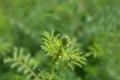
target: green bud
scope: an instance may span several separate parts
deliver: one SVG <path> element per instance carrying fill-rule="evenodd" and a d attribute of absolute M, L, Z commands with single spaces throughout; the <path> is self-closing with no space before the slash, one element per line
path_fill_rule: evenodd
<path fill-rule="evenodd" d="M 62 44 L 64 47 L 69 46 L 70 40 L 71 39 L 67 36 L 64 36 L 62 39 Z"/>

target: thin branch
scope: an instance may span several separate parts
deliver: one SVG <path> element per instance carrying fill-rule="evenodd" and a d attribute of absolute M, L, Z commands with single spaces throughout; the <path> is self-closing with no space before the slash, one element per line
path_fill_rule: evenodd
<path fill-rule="evenodd" d="M 30 73 L 34 76 L 36 80 L 40 80 L 36 73 L 27 65 L 25 63 L 21 61 L 19 63 L 25 67 L 25 68 L 29 70 Z"/>

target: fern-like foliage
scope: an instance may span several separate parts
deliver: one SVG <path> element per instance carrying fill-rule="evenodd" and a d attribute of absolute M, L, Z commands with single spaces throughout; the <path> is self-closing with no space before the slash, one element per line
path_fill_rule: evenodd
<path fill-rule="evenodd" d="M 30 54 L 25 55 L 23 54 L 24 52 L 23 48 L 17 49 L 19 48 L 15 48 L 14 50 L 13 57 L 9 57 L 4 60 L 5 63 L 9 63 L 8 62 L 12 63 L 11 66 L 11 68 L 17 68 L 17 72 L 21 73 L 25 75 L 26 75 L 26 80 L 30 80 L 32 78 L 36 80 L 40 80 L 38 76 L 34 71 L 38 65 L 38 64 L 30 55 Z"/>
<path fill-rule="evenodd" d="M 33 59 L 30 55 L 30 54 L 25 55 L 24 53 L 23 55 L 24 51 L 21 47 L 20 49 L 16 48 L 14 50 L 13 57 L 6 58 L 4 61 L 5 63 L 9 62 L 12 63 L 11 66 L 11 68 L 17 68 L 17 71 L 25 75 L 26 75 L 26 80 L 31 80 L 29 79 L 36 80 L 65 80 L 61 77 L 61 73 L 65 72 L 63 71 L 65 70 L 69 67 L 73 69 L 74 69 L 74 65 L 76 65 L 80 67 L 81 67 L 86 64 L 85 60 L 86 60 L 85 56 L 80 52 L 78 47 L 76 46 L 77 44 L 67 36 L 65 36 L 61 37 L 59 34 L 57 35 L 54 34 L 54 31 L 50 32 L 52 33 L 44 32 L 43 35 L 44 36 L 42 40 L 43 40 L 43 45 L 41 46 L 42 48 L 46 53 L 45 55 L 50 56 L 50 60 L 49 61 L 50 65 L 49 66 L 51 67 L 48 67 L 48 71 L 44 70 L 44 69 L 39 72 L 35 72 L 36 67 L 38 67 L 38 62 Z"/>
<path fill-rule="evenodd" d="M 85 61 L 86 60 L 84 56 L 82 56 L 82 52 L 79 51 L 79 48 L 76 47 L 76 42 L 75 44 L 73 40 L 69 40 L 71 39 L 67 36 L 63 36 L 61 39 L 59 34 L 57 35 L 54 34 L 54 31 L 50 32 L 52 33 L 44 32 L 43 36 L 44 35 L 43 41 L 43 45 L 41 46 L 43 50 L 47 52 L 47 56 L 51 56 L 52 58 L 51 62 L 52 62 L 51 70 L 50 71 L 51 75 L 54 75 L 55 70 L 57 70 L 61 72 L 67 67 L 69 67 L 73 69 L 74 67 L 72 66 L 76 65 L 80 67 L 83 67 L 81 66 L 86 64 Z M 50 80 L 52 80 L 52 76 L 50 76 Z"/>

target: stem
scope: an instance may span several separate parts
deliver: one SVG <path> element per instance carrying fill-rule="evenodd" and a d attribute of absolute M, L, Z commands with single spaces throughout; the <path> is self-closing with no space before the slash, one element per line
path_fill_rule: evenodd
<path fill-rule="evenodd" d="M 34 76 L 36 80 L 40 80 L 36 73 L 27 65 L 25 63 L 21 61 L 19 63 L 25 67 L 25 68 L 29 70 L 30 73 Z"/>
<path fill-rule="evenodd" d="M 57 61 L 55 61 L 54 60 L 53 65 L 51 68 L 51 73 L 50 71 L 51 75 L 49 76 L 49 80 L 52 80 L 52 77 L 54 73 L 55 67 L 55 65 Z"/>
<path fill-rule="evenodd" d="M 52 79 L 55 69 L 56 62 L 58 62 L 60 58 L 59 57 L 60 55 L 59 54 L 62 52 L 61 47 L 63 46 L 60 46 L 60 48 L 58 52 L 58 55 L 57 54 L 55 59 L 53 59 L 53 66 L 51 68 L 50 74 L 51 73 L 49 77 L 49 80 L 53 80 Z"/>

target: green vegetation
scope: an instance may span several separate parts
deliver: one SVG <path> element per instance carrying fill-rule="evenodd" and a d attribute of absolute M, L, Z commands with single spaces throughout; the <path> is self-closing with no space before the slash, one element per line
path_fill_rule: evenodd
<path fill-rule="evenodd" d="M 119 0 L 50 0 L 0 0 L 0 80 L 120 80 L 120 49 L 120 9 Z"/>
<path fill-rule="evenodd" d="M 38 61 L 35 61 L 32 57 L 31 59 L 30 54 L 27 55 L 23 55 L 23 49 L 21 49 L 20 48 L 19 53 L 17 48 L 15 48 L 13 58 L 6 58 L 4 61 L 5 63 L 10 62 L 12 62 L 11 68 L 19 67 L 17 69 L 18 72 L 22 72 L 23 74 L 27 76 L 26 80 L 27 79 L 31 79 L 33 76 L 35 79 L 36 80 L 40 80 L 40 78 L 46 80 L 46 79 L 49 80 L 54 80 L 54 79 L 56 80 L 56 73 L 57 75 L 58 73 L 58 77 L 57 80 L 61 80 L 65 78 L 64 77 L 62 78 L 61 79 L 60 72 L 62 75 L 64 71 L 63 70 L 67 67 L 69 66 L 70 67 L 73 69 L 73 66 L 74 64 L 80 67 L 82 67 L 82 64 L 86 65 L 85 64 L 85 58 L 84 56 L 80 56 L 80 54 L 78 53 L 80 53 L 78 48 L 74 47 L 75 43 L 74 45 L 73 42 L 69 40 L 68 36 L 64 36 L 63 39 L 58 39 L 59 36 L 54 36 L 54 32 L 50 33 L 46 32 L 44 34 L 43 42 L 44 40 L 44 45 L 42 46 L 43 50 L 45 50 L 47 53 L 47 55 L 52 57 L 52 59 L 51 59 L 46 63 L 51 63 L 51 65 L 50 70 L 48 67 L 49 71 L 49 75 L 42 76 L 38 76 L 38 74 L 42 74 L 41 72 L 37 72 L 37 73 L 34 72 L 38 65 L 37 64 L 39 63 L 35 63 Z M 45 72 L 46 75 L 48 73 L 43 70 L 40 71 Z M 56 72 L 57 70 L 57 73 Z"/>

